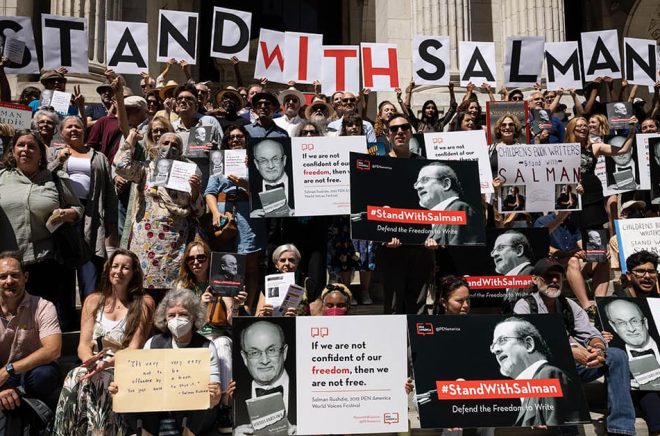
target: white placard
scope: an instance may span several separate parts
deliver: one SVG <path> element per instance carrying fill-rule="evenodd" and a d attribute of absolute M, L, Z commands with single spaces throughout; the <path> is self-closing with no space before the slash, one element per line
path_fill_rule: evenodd
<path fill-rule="evenodd" d="M 291 272 L 289 273 L 275 274 L 267 275 L 264 280 L 264 288 L 265 302 L 273 307 L 273 314 L 277 315 L 281 315 L 279 309 L 285 299 L 289 285 L 295 285 L 295 273 Z"/>
<path fill-rule="evenodd" d="M 626 263 L 627 257 L 636 252 L 644 250 L 659 254 L 660 250 L 660 218 L 657 217 L 649 218 L 631 218 L 623 220 L 615 220 L 615 231 L 618 243 L 620 266 L 623 273 L 627 272 Z"/>
<path fill-rule="evenodd" d="M 249 61 L 249 48 L 252 13 L 248 12 L 224 8 L 215 6 L 213 12 L 213 24 L 210 54 L 211 57 L 226 59 L 230 59 L 235 55 L 239 61 L 245 62 Z"/>
<path fill-rule="evenodd" d="M 24 16 L 12 16 L 10 17 L 4 16 L 0 18 L 0 32 L 8 38 L 14 38 L 25 42 L 27 50 L 20 64 L 12 68 L 5 68 L 7 74 L 34 74 L 39 73 L 40 69 L 36 50 L 31 18 Z"/>
<path fill-rule="evenodd" d="M 41 15 L 43 52 L 43 59 L 44 67 L 56 69 L 60 67 L 64 67 L 71 73 L 88 73 L 88 52 L 87 17 L 80 18 L 43 14 Z"/>
<path fill-rule="evenodd" d="M 459 44 L 459 64 L 460 86 L 466 87 L 470 81 L 479 88 L 483 83 L 487 83 L 496 88 L 496 83 L 497 79 L 495 66 L 497 65 L 495 54 L 495 44 L 491 42 L 481 42 L 461 41 Z"/>
<path fill-rule="evenodd" d="M 561 88 L 567 90 L 572 88 L 577 89 L 582 89 L 582 82 L 580 70 L 580 63 L 578 43 L 575 41 L 569 41 L 565 42 L 546 42 L 544 46 L 545 50 L 545 60 L 547 79 L 547 90 L 557 90 Z"/>
<path fill-rule="evenodd" d="M 0 123 L 9 125 L 10 126 L 17 130 L 24 129 L 30 129 L 32 120 L 32 109 L 28 106 L 5 102 L 0 102 Z"/>
<path fill-rule="evenodd" d="M 560 201 L 560 196 L 565 195 L 575 198 L 576 187 L 580 180 L 580 145 L 576 143 L 563 144 L 531 145 L 502 145 L 497 147 L 498 165 L 498 175 L 504 180 L 502 188 L 498 189 L 499 201 L 500 212 L 544 212 L 556 210 L 561 210 L 556 206 Z M 522 204 L 511 210 L 506 210 L 506 196 L 515 195 L 511 190 L 517 187 L 518 195 L 522 195 Z M 566 209 L 578 210 L 579 199 Z M 561 191 L 565 186 L 570 186 L 570 192 Z"/>
<path fill-rule="evenodd" d="M 222 151 L 224 152 L 224 156 L 225 176 L 233 175 L 246 180 L 248 176 L 248 169 L 246 164 L 247 158 L 245 149 L 229 149 Z"/>
<path fill-rule="evenodd" d="M 197 166 L 195 163 L 176 160 L 173 160 L 168 179 L 165 187 L 171 189 L 189 193 L 191 192 L 190 177 L 195 174 L 197 170 Z"/>
<path fill-rule="evenodd" d="M 479 130 L 475 131 L 455 132 L 446 132 L 424 133 L 424 140 L 427 158 L 446 161 L 467 160 L 477 160 L 479 167 L 480 186 L 482 194 L 493 193 L 492 176 L 485 135 L 483 131 Z"/>
<path fill-rule="evenodd" d="M 656 41 L 647 39 L 629 38 L 624 38 L 624 55 L 625 77 L 629 84 L 636 85 L 653 86 L 660 76 L 657 66 L 658 61 Z"/>
<path fill-rule="evenodd" d="M 71 93 L 58 91 L 53 91 L 51 100 L 50 101 L 50 106 L 58 113 L 64 115 L 68 114 L 70 104 L 72 95 Z"/>
<path fill-rule="evenodd" d="M 590 82 L 599 77 L 610 77 L 614 79 L 618 79 L 622 78 L 621 67 L 621 59 L 619 49 L 617 30 L 606 30 L 608 31 L 586 32 L 581 33 L 582 64 L 586 83 Z"/>
<path fill-rule="evenodd" d="M 254 77 L 258 79 L 265 77 L 271 82 L 284 83 L 284 55 L 285 33 L 262 28 L 260 32 L 259 42 L 257 48 L 257 52 Z"/>
<path fill-rule="evenodd" d="M 422 84 L 442 86 L 448 86 L 450 78 L 450 54 L 449 47 L 450 41 L 448 36 L 423 36 L 417 35 L 413 37 L 412 46 L 412 54 L 413 80 L 418 84 Z"/>
<path fill-rule="evenodd" d="M 649 138 L 659 137 L 660 134 L 637 134 L 634 147 L 636 147 L 637 167 L 639 178 L 639 190 L 651 190 L 650 164 Z M 594 172 L 601 182 L 604 196 L 608 196 L 620 194 L 622 190 L 613 189 L 614 186 L 610 187 L 607 178 L 607 172 L 606 157 L 602 156 L 598 157 Z"/>
<path fill-rule="evenodd" d="M 358 95 L 360 88 L 360 53 L 359 46 L 356 45 L 352 46 L 323 46 L 323 53 L 321 79 L 321 88 L 323 93 L 327 95 L 331 95 L 337 91 L 345 91 Z"/>
<path fill-rule="evenodd" d="M 339 215 L 345 215 L 350 214 L 350 177 L 349 166 L 350 152 L 366 153 L 367 148 L 365 136 L 340 136 L 338 137 L 297 137 L 291 138 L 291 146 L 293 163 L 294 185 L 294 196 L 296 208 L 296 216 Z"/>
<path fill-rule="evenodd" d="M 284 80 L 299 83 L 305 83 L 310 84 L 321 77 L 323 35 L 319 34 L 289 32 L 285 32 L 285 55 Z"/>
<path fill-rule="evenodd" d="M 199 24 L 199 19 L 197 13 L 166 10 L 159 10 L 159 20 L 157 50 L 157 62 L 166 62 L 173 58 L 177 60 L 185 60 L 191 65 L 196 65 L 197 43 L 197 32 Z"/>
<path fill-rule="evenodd" d="M 5 44 L 3 50 L 3 56 L 9 59 L 12 63 L 19 64 L 22 62 L 26 46 L 25 42 L 19 39 L 11 37 L 7 37 L 5 40 Z"/>
<path fill-rule="evenodd" d="M 138 74 L 148 71 L 148 45 L 142 42 L 148 40 L 148 23 L 142 23 L 125 22 L 113 21 L 107 21 L 107 45 L 106 56 L 108 68 L 120 74 Z"/>
<path fill-rule="evenodd" d="M 392 91 L 399 86 L 398 55 L 398 50 L 396 44 L 374 43 L 361 43 L 362 71 L 363 86 L 373 91 Z"/>
<path fill-rule="evenodd" d="M 513 36 L 508 36 L 506 42 L 506 50 L 504 66 L 505 86 L 510 87 L 521 87 L 532 86 L 536 83 L 541 81 L 541 74 L 543 65 L 544 53 L 544 45 L 545 41 L 543 37 L 529 36 L 531 37 Z"/>
<path fill-rule="evenodd" d="M 297 421 L 299 434 L 333 434 L 388 433 L 406 432 L 408 428 L 407 396 L 402 385 L 407 376 L 407 334 L 406 317 L 402 315 L 296 317 Z"/>

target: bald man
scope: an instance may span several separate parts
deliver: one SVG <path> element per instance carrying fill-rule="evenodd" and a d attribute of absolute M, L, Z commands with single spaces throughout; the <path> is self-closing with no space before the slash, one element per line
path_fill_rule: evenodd
<path fill-rule="evenodd" d="M 285 171 L 287 159 L 283 145 L 279 142 L 271 139 L 265 139 L 254 146 L 254 164 L 261 178 L 261 186 L 256 192 L 266 192 L 282 188 L 287 201 L 285 205 L 286 213 L 273 215 L 264 213 L 261 196 L 255 194 L 252 198 L 252 208 L 251 217 L 274 216 L 284 216 L 292 214 L 294 206 L 293 191 L 293 181 Z"/>
<path fill-rule="evenodd" d="M 645 355 L 653 355 L 660 366 L 660 355 L 657 344 L 650 334 L 648 324 L 648 320 L 638 305 L 633 301 L 621 299 L 616 299 L 605 306 L 605 310 L 608 318 L 608 323 L 625 344 L 626 351 L 630 360 Z"/>

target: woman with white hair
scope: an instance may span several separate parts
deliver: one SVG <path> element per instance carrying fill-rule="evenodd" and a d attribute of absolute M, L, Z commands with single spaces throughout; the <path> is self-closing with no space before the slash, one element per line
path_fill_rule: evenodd
<path fill-rule="evenodd" d="M 212 430 L 217 413 L 215 406 L 219 403 L 221 394 L 220 383 L 220 368 L 215 346 L 213 342 L 196 332 L 204 325 L 206 318 L 205 311 L 198 297 L 190 289 L 175 289 L 168 292 L 158 306 L 154 315 L 154 324 L 161 332 L 147 340 L 143 348 L 150 349 L 208 348 L 210 352 L 210 378 L 208 386 L 211 408 L 202 410 L 171 412 L 152 412 L 123 414 L 123 421 L 133 434 L 142 428 L 151 434 L 169 434 L 165 430 L 183 433 L 184 426 L 194 434 L 200 434 Z M 113 395 L 117 394 L 121 387 L 114 382 L 109 385 L 108 391 Z"/>

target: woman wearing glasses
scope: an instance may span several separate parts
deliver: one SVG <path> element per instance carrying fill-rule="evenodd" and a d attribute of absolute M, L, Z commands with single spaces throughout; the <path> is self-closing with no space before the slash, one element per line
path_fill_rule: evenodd
<path fill-rule="evenodd" d="M 138 161 L 134 156 L 136 142 L 139 134 L 133 129 L 118 151 L 115 161 L 117 174 L 125 179 L 138 185 L 137 194 L 132 206 L 130 232 L 128 246 L 140 257 L 140 264 L 145 273 L 144 286 L 152 292 L 157 302 L 170 289 L 178 274 L 178 266 L 183 258 L 186 244 L 194 236 L 193 218 L 201 216 L 205 210 L 201 193 L 201 181 L 199 169 L 189 179 L 190 192 L 171 189 L 154 183 L 157 166 L 155 160 Z M 157 149 L 157 158 L 191 162 L 181 155 L 183 146 L 180 138 L 174 133 L 166 133 L 160 136 Z"/>
<path fill-rule="evenodd" d="M 294 136 L 298 137 L 319 136 L 324 136 L 321 128 L 316 122 L 308 120 L 303 120 L 298 126 Z"/>
<path fill-rule="evenodd" d="M 249 193 L 247 180 L 234 175 L 218 174 L 210 177 L 204 194 L 205 201 L 211 214 L 211 225 L 207 230 L 209 244 L 213 250 L 243 254 L 247 255 L 246 260 L 246 287 L 249 291 L 258 289 L 258 254 L 265 246 L 266 237 L 265 220 L 250 218 Z M 246 149 L 247 130 L 242 125 L 229 125 L 226 129 L 221 144 L 221 150 L 229 150 Z"/>

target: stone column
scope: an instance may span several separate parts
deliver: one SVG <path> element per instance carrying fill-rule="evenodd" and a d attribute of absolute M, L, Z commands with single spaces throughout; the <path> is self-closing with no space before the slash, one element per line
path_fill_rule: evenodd
<path fill-rule="evenodd" d="M 543 36 L 545 40 L 551 42 L 564 41 L 565 37 L 564 18 L 564 0 L 501 0 L 499 9 L 502 13 L 501 20 L 493 20 L 494 34 L 501 34 L 500 40 L 505 42 L 508 35 L 525 36 Z"/>

